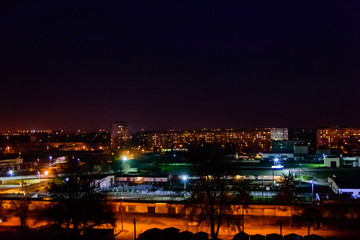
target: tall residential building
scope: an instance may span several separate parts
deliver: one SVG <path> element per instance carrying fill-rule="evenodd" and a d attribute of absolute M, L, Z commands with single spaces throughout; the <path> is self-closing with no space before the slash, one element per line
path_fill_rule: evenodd
<path fill-rule="evenodd" d="M 132 140 L 134 144 L 145 149 L 152 150 L 156 149 L 157 150 L 175 148 L 185 148 L 189 145 L 199 145 L 205 143 L 211 143 L 215 142 L 224 146 L 234 146 L 238 151 L 249 152 L 269 151 L 271 146 L 270 135 L 270 129 L 264 129 L 237 130 L 229 129 L 225 130 L 215 129 L 203 129 L 201 130 L 190 130 L 178 131 L 174 130 L 164 131 L 142 132 L 133 134 Z"/>
<path fill-rule="evenodd" d="M 316 129 L 317 147 L 320 148 L 336 148 L 341 149 L 345 152 L 354 151 L 359 151 L 360 147 L 360 128 L 351 128 L 335 127 L 330 128 L 320 128 Z"/>
<path fill-rule="evenodd" d="M 288 140 L 288 128 L 271 128 L 270 131 L 270 136 L 271 140 Z"/>
<path fill-rule="evenodd" d="M 122 121 L 118 121 L 112 124 L 111 137 L 111 149 L 114 150 L 125 147 L 129 142 L 131 137 L 130 136 L 129 124 L 126 122 Z"/>

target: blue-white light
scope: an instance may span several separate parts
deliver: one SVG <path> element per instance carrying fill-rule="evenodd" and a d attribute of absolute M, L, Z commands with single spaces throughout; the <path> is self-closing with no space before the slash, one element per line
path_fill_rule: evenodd
<path fill-rule="evenodd" d="M 272 169 L 281 169 L 285 167 L 281 165 L 275 165 L 277 166 L 272 166 Z"/>

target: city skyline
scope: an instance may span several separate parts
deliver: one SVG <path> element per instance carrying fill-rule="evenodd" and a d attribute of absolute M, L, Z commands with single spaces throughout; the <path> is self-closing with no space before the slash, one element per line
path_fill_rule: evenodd
<path fill-rule="evenodd" d="M 163 239 L 193 240 L 206 239 L 360 239 L 360 112 L 357 107 L 360 84 L 360 0 L 247 1 L 191 0 L 122 1 L 114 0 L 4 0 L 0 5 L 0 239 L 81 239 L 85 240 L 102 239 L 142 240 Z"/>
<path fill-rule="evenodd" d="M 179 128 L 159 128 L 145 129 L 133 128 L 132 124 L 126 121 L 120 120 L 123 122 L 129 124 L 129 128 L 131 133 L 142 132 L 169 131 L 199 131 L 203 130 L 207 131 L 226 130 L 244 130 L 267 129 L 294 129 L 292 130 L 300 129 L 313 130 L 320 129 L 335 128 L 333 129 L 340 128 L 360 128 L 359 125 L 348 126 L 350 125 L 334 125 L 307 127 L 294 127 L 282 126 L 248 127 L 237 127 L 239 128 L 231 127 L 226 128 L 224 127 L 220 127 L 206 128 L 208 127 L 192 128 L 187 127 Z M 106 127 L 100 128 L 95 127 L 90 129 L 80 128 L 35 128 L 27 128 L 20 129 L 22 128 L 14 129 L 16 128 L 8 129 L 0 129 L 0 133 L 15 132 L 30 134 L 35 133 L 33 134 L 40 133 L 53 133 L 62 131 L 72 133 L 99 132 L 108 132 L 110 133 L 112 129 L 112 125 L 113 125 L 119 121 L 115 121 L 111 123 L 108 123 Z"/>
<path fill-rule="evenodd" d="M 28 3 L 9 3 L 2 7 L 0 14 L 0 51 L 0 78 L 2 82 L 0 129 L 37 129 L 42 128 L 86 129 L 107 128 L 110 123 L 118 119 L 126 119 L 135 130 L 148 129 L 252 128 L 273 126 L 308 127 L 340 125 L 357 126 L 360 115 L 356 108 L 360 61 L 359 56 L 360 32 L 358 26 L 360 5 L 355 1 L 311 1 L 270 3 L 266 1 L 240 3 L 231 1 L 226 3 L 211 1 L 174 2 L 158 1 L 154 4 L 143 0 L 137 3 L 112 1 L 35 1 Z"/>

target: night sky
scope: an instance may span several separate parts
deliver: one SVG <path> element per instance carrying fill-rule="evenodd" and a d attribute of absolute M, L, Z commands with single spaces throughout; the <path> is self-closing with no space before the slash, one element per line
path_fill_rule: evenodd
<path fill-rule="evenodd" d="M 124 1 L 58 0 L 50 1 L 6 0 L 0 2 L 0 75 L 1 83 L 0 104 L 0 129 L 78 129 L 89 130 L 109 127 L 114 120 L 127 120 L 132 126 L 132 130 L 168 129 L 278 127 L 310 127 L 336 125 L 360 126 L 360 1 L 305 0 L 293 1 L 216 1 L 208 0 Z"/>

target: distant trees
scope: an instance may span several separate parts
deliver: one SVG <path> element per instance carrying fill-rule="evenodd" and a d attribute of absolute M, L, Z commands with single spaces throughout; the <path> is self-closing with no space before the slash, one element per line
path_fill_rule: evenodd
<path fill-rule="evenodd" d="M 250 188 L 249 183 L 243 180 L 235 178 L 233 179 L 232 190 L 232 195 L 233 197 L 232 202 L 236 208 L 237 212 L 240 208 L 241 210 L 241 215 L 240 213 L 241 218 L 239 222 L 237 216 L 233 217 L 234 221 L 233 219 L 232 225 L 236 226 L 238 229 L 238 231 L 245 231 L 245 209 L 249 207 L 248 206 L 250 203 L 252 199 L 250 193 Z"/>
<path fill-rule="evenodd" d="M 323 218 L 322 211 L 322 207 L 318 202 L 314 202 L 311 204 L 307 205 L 303 207 L 303 212 L 302 210 L 301 218 L 307 222 L 308 226 L 308 235 L 310 235 L 310 225 L 314 224 L 314 229 L 317 229 L 322 223 Z"/>
<path fill-rule="evenodd" d="M 289 226 L 292 227 L 292 225 L 294 209 L 298 207 L 299 201 L 300 200 L 296 195 L 296 187 L 294 182 L 294 178 L 290 173 L 287 177 L 287 175 L 282 175 L 281 177 L 280 184 L 279 182 L 280 187 L 278 192 L 275 198 L 275 203 L 278 204 L 285 205 L 290 207 L 290 214 L 291 214 Z"/>
<path fill-rule="evenodd" d="M 104 224 L 115 225 L 115 217 L 105 195 L 96 191 L 95 190 L 94 182 L 87 176 L 82 175 L 81 166 L 73 165 L 68 168 L 67 172 L 60 177 L 52 181 L 49 185 L 48 191 L 54 202 L 44 213 L 40 215 L 40 220 L 47 220 L 57 229 L 61 230 L 66 229 L 76 235 L 87 229 Z"/>
<path fill-rule="evenodd" d="M 354 220 L 358 218 L 359 219 L 360 208 L 359 207 L 357 212 L 356 209 L 356 203 L 360 203 L 358 199 L 352 199 L 350 195 L 344 194 L 338 194 L 331 202 L 323 204 L 320 204 L 324 217 L 326 217 L 328 222 L 329 221 L 333 223 L 336 227 L 337 228 L 341 227 L 339 226 L 344 226 L 350 219 Z M 359 204 L 358 207 L 360 206 Z"/>
<path fill-rule="evenodd" d="M 280 179 L 279 186 L 279 190 L 275 198 L 275 202 L 280 204 L 287 205 L 293 205 L 297 200 L 296 193 L 296 189 L 294 181 L 294 177 L 291 175 L 282 175 Z"/>
<path fill-rule="evenodd" d="M 24 197 L 19 200 L 13 200 L 11 203 L 14 212 L 14 216 L 19 218 L 20 222 L 20 228 L 24 229 L 27 225 L 26 224 L 26 220 L 28 216 L 29 208 L 29 202 L 27 198 Z"/>
<path fill-rule="evenodd" d="M 7 211 L 4 207 L 4 203 L 3 200 L 0 200 L 0 222 L 4 220 L 6 221 L 7 220 L 6 213 L 7 215 Z"/>

